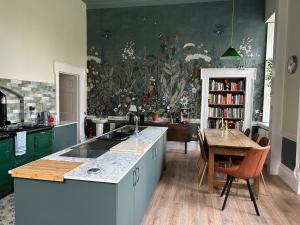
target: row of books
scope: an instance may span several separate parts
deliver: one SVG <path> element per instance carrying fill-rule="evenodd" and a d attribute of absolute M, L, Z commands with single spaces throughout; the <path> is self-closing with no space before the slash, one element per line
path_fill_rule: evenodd
<path fill-rule="evenodd" d="M 216 91 L 221 91 L 225 90 L 232 91 L 236 91 L 245 90 L 245 84 L 244 80 L 242 80 L 235 82 L 230 82 L 230 81 L 225 79 L 224 81 L 220 82 L 221 81 L 210 80 L 209 83 L 209 90 Z"/>
<path fill-rule="evenodd" d="M 220 119 L 218 120 L 209 120 L 208 123 L 208 128 L 213 129 L 217 129 L 221 128 L 222 124 L 222 120 Z M 243 122 L 244 121 L 226 121 L 229 123 L 234 126 L 230 126 L 230 129 L 237 129 L 242 130 Z"/>
<path fill-rule="evenodd" d="M 242 108 L 221 108 L 209 107 L 208 113 L 208 117 L 212 117 L 235 118 L 242 119 L 244 116 L 244 109 Z"/>
<path fill-rule="evenodd" d="M 244 95 L 232 95 L 234 94 L 221 95 L 209 94 L 209 104 L 244 104 Z"/>

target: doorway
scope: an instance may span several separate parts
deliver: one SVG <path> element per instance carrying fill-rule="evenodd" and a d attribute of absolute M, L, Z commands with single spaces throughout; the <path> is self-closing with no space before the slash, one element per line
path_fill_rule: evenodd
<path fill-rule="evenodd" d="M 78 76 L 76 75 L 72 75 L 61 73 L 59 73 L 59 116 L 61 121 L 78 121 Z"/>

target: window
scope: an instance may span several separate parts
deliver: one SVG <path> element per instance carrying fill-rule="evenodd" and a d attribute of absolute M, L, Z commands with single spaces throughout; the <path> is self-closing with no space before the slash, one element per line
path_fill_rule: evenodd
<path fill-rule="evenodd" d="M 267 37 L 266 56 L 265 77 L 264 92 L 263 113 L 263 121 L 261 122 L 265 122 L 269 123 L 270 119 L 270 112 L 271 92 L 272 71 L 273 69 L 273 56 L 274 42 L 275 24 L 275 20 L 273 18 L 270 23 L 269 21 L 267 24 Z M 276 18 L 275 17 L 274 14 L 272 17 Z"/>

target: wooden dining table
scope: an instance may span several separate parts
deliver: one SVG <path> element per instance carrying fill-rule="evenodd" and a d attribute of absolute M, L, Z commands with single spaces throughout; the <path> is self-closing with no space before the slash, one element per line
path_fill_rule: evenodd
<path fill-rule="evenodd" d="M 225 183 L 225 180 L 215 179 L 215 155 L 236 156 L 245 156 L 248 154 L 249 150 L 253 148 L 257 148 L 262 147 L 241 132 L 241 131 L 234 129 L 225 130 L 213 129 L 204 129 L 204 133 L 207 143 L 209 147 L 209 161 L 208 166 L 209 164 L 208 179 L 208 193 L 214 193 L 214 187 L 223 187 Z M 254 179 L 253 189 L 256 196 L 258 196 L 259 190 L 259 177 Z M 243 185 L 235 184 L 246 188 L 246 185 L 242 184 Z"/>

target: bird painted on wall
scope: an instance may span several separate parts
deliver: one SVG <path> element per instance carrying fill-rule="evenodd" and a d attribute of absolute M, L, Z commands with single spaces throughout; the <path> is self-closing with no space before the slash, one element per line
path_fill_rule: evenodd
<path fill-rule="evenodd" d="M 218 34 L 216 35 L 222 36 L 225 31 L 225 26 L 220 24 L 215 24 L 215 28 L 214 33 Z"/>

